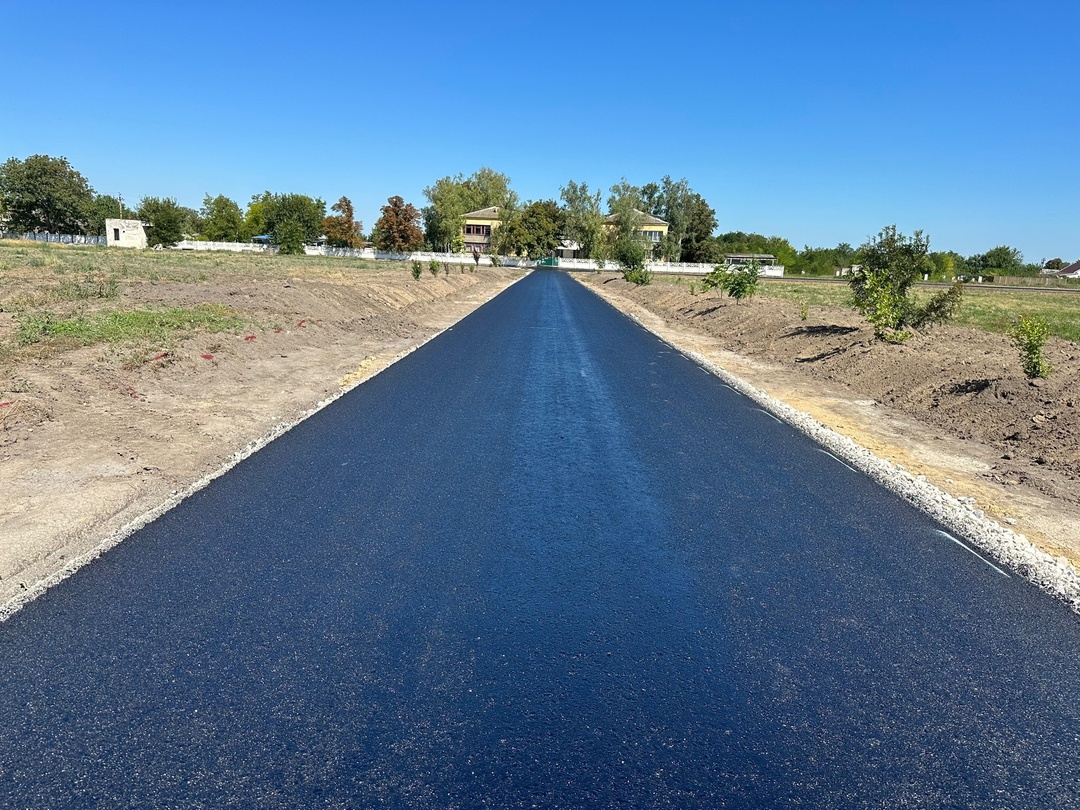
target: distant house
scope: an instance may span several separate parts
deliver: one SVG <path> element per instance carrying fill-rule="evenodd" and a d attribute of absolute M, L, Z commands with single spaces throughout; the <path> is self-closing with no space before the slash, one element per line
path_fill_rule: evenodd
<path fill-rule="evenodd" d="M 1052 274 L 1061 278 L 1080 279 L 1080 261 L 1077 261 Z"/>
<path fill-rule="evenodd" d="M 641 217 L 642 222 L 638 230 L 635 230 L 634 235 L 643 241 L 648 246 L 655 250 L 669 230 L 669 224 L 663 220 L 634 208 L 635 213 Z M 617 216 L 613 214 L 607 217 L 605 221 L 608 226 L 614 228 L 617 223 Z"/>
<path fill-rule="evenodd" d="M 117 219 L 107 218 L 105 222 L 106 236 L 106 246 L 137 248 L 147 248 L 147 240 L 145 228 L 147 224 L 139 220 Z"/>
<path fill-rule="evenodd" d="M 497 205 L 464 214 L 464 223 L 462 227 L 462 235 L 466 251 L 472 253 L 486 253 L 490 250 L 492 230 L 500 224 L 500 209 Z"/>

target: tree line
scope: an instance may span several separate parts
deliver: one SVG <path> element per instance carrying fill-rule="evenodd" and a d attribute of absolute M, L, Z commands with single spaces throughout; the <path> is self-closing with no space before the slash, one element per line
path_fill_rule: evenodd
<path fill-rule="evenodd" d="M 104 235 L 106 218 L 135 218 L 148 222 L 148 244 L 171 246 L 183 238 L 245 242 L 261 235 L 285 253 L 303 253 L 303 244 L 324 238 L 330 246 L 357 248 L 369 243 L 382 251 L 405 252 L 421 249 L 463 252 L 464 214 L 491 207 L 499 208 L 499 224 L 491 233 L 491 252 L 534 259 L 552 255 L 563 243 L 573 243 L 578 256 L 641 271 L 649 260 L 718 264 L 729 254 L 770 254 L 792 275 L 834 275 L 838 269 L 865 264 L 871 239 L 858 248 L 844 242 L 834 247 L 795 247 L 784 237 L 734 231 L 717 234 L 716 210 L 683 179 L 662 178 L 637 187 L 624 179 L 610 188 L 605 199 L 601 191 L 570 179 L 559 190 L 559 198 L 521 202 L 506 175 L 484 166 L 471 175 L 445 176 L 423 190 L 426 203 L 420 209 L 396 195 L 389 198 L 370 234 L 365 237 L 350 200 L 343 196 L 327 210 L 325 201 L 304 194 L 263 192 L 252 196 L 244 209 L 228 196 L 207 194 L 199 210 L 178 204 L 175 198 L 144 196 L 133 209 L 112 195 L 98 194 L 66 158 L 35 154 L 23 160 L 12 158 L 0 165 L 0 226 L 2 230 Z M 954 251 L 925 252 L 924 275 L 940 278 L 1037 274 L 1041 269 L 1058 269 L 1068 263 L 1059 258 L 1037 263 L 1026 262 L 1019 250 L 1002 244 L 983 253 L 964 256 Z M 656 217 L 668 223 L 668 232 L 658 243 L 645 242 L 640 234 L 647 217 Z"/>

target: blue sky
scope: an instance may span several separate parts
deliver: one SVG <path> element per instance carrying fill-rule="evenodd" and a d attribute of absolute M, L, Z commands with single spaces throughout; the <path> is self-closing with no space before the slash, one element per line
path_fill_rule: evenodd
<path fill-rule="evenodd" d="M 569 178 L 605 190 L 624 176 L 634 184 L 681 176 L 716 209 L 720 229 L 783 235 L 797 247 L 860 243 L 887 224 L 930 234 L 932 249 L 953 249 L 967 255 L 1004 243 L 1020 248 L 1027 260 L 1080 258 L 1080 2 L 775 0 L 668 3 L 612 2 L 451 3 L 277 2 L 100 3 L 0 0 L 6 91 L 0 104 L 0 160 L 38 153 L 66 156 L 101 194 L 172 196 L 196 208 L 205 194 L 226 194 L 242 204 L 261 190 L 350 198 L 368 230 L 388 196 L 399 194 L 420 207 L 423 188 L 440 177 L 489 166 L 508 175 L 522 199 L 554 198 Z"/>

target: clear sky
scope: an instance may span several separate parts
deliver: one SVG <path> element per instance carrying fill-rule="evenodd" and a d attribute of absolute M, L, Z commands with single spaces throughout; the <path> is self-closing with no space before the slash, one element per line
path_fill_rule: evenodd
<path fill-rule="evenodd" d="M 3 25 L 0 160 L 40 153 L 67 157 L 96 190 L 135 202 L 143 195 L 170 196 L 198 208 L 205 193 L 227 195 L 242 204 L 264 189 L 321 196 L 328 204 L 346 195 L 369 230 L 386 198 L 397 193 L 420 208 L 423 188 L 441 176 L 472 172 L 485 165 L 509 175 L 521 199 L 555 198 L 569 178 L 606 190 L 624 176 L 634 184 L 681 176 L 716 209 L 720 231 L 743 230 L 787 237 L 796 247 L 859 244 L 886 224 L 929 233 L 932 249 L 974 254 L 1004 243 L 1020 249 L 1027 260 L 1080 258 L 1080 3 L 1076 0 L 863 0 L 757 0 L 701 2 L 384 2 L 67 2 L 0 0 Z"/>

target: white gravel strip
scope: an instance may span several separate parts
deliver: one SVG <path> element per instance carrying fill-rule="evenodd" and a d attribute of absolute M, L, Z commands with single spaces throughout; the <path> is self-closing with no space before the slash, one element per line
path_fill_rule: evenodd
<path fill-rule="evenodd" d="M 293 428 L 376 375 L 372 375 L 341 389 L 303 413 L 296 419 L 275 425 L 270 431 L 251 441 L 241 449 L 231 454 L 221 466 L 184 489 L 176 491 L 165 501 L 106 537 L 92 550 L 71 559 L 61 568 L 0 605 L 0 623 L 6 621 L 23 607 L 121 543 L 133 534 L 151 523 L 264 447 Z M 379 373 L 383 371 L 453 327 L 455 323 L 395 356 Z M 528 275 L 526 273 L 477 305 L 470 313 Z"/>
<path fill-rule="evenodd" d="M 901 466 L 876 456 L 850 439 L 832 430 L 806 414 L 756 388 L 699 354 L 672 346 L 720 378 L 728 386 L 751 399 L 767 411 L 804 433 L 844 463 L 862 472 L 928 514 L 1008 568 L 1019 573 L 1055 597 L 1064 601 L 1080 614 L 1080 575 L 1066 558 L 1053 556 L 1039 549 L 1027 538 L 996 522 L 974 506 L 974 499 L 954 497 L 930 483 L 923 475 L 913 476 Z M 634 317 L 645 329 L 649 327 Z"/>

